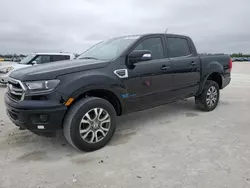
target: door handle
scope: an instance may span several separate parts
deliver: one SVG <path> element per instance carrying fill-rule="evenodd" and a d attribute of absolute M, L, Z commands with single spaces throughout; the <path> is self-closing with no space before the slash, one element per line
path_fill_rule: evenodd
<path fill-rule="evenodd" d="M 196 62 L 192 61 L 190 64 L 193 66 L 196 65 Z"/>
<path fill-rule="evenodd" d="M 171 67 L 169 66 L 163 65 L 161 68 L 161 70 L 165 70 L 164 71 L 169 69 Z"/>

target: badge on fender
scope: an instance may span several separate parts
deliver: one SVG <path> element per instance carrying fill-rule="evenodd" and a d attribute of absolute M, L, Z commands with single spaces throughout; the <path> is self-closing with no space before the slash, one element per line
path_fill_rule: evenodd
<path fill-rule="evenodd" d="M 117 69 L 119 70 L 115 70 L 114 73 L 115 74 L 120 78 L 128 78 L 128 70 L 126 69 Z"/>

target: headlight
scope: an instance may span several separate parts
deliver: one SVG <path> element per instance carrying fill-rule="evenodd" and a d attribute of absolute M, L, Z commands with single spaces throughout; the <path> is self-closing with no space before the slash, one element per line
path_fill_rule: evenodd
<path fill-rule="evenodd" d="M 43 81 L 38 81 L 26 82 L 24 83 L 27 88 L 29 92 L 30 93 L 34 94 L 39 93 L 48 92 L 53 90 L 59 85 L 60 81 L 61 80 L 47 80 Z"/>
<path fill-rule="evenodd" d="M 0 70 L 1 73 L 7 73 L 15 68 L 11 66 L 10 67 L 6 67 Z"/>

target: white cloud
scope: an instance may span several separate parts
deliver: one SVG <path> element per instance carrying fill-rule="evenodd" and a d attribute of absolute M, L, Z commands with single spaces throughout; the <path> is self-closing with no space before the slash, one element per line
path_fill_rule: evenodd
<path fill-rule="evenodd" d="M 5 0 L 1 2 L 0 23 L 0 53 L 27 53 L 37 51 L 62 51 L 81 52 L 93 44 L 99 41 L 110 37 L 128 34 L 148 33 L 157 32 L 164 32 L 166 28 L 169 28 L 169 32 L 188 35 L 193 38 L 200 52 L 241 52 L 250 53 L 250 23 L 248 19 L 250 1 L 246 0 L 240 0 L 236 1 L 228 0 L 191 0 L 187 1 L 181 0 L 156 0 L 152 1 L 136 0 L 74 0 L 70 1 L 66 0 L 45 0 L 41 1 L 35 0 Z"/>

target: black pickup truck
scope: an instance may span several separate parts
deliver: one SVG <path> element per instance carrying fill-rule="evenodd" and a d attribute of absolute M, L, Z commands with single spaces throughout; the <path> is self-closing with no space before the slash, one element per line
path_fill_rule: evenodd
<path fill-rule="evenodd" d="M 199 56 L 191 39 L 185 36 L 169 34 L 147 34 L 118 37 L 110 39 L 97 44 L 82 54 L 76 60 L 63 61 L 40 65 L 15 71 L 11 73 L 7 91 L 5 95 L 6 112 L 13 123 L 23 129 L 27 129 L 37 134 L 41 132 L 53 132 L 59 129 L 63 129 L 66 139 L 76 148 L 83 151 L 93 151 L 106 145 L 112 137 L 116 128 L 116 116 L 119 116 L 148 108 L 154 107 L 186 98 L 194 97 L 198 108 L 205 111 L 214 110 L 218 103 L 220 90 L 229 84 L 231 79 L 232 59 L 227 55 L 221 55 Z"/>

